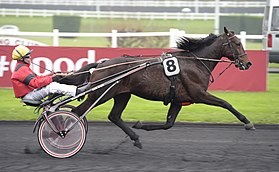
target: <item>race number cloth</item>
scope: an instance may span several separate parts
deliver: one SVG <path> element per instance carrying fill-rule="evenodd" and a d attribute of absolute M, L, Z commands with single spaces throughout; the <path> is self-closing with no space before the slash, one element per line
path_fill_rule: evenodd
<path fill-rule="evenodd" d="M 176 75 L 180 73 L 180 70 L 178 61 L 176 57 L 168 57 L 170 58 L 165 58 L 163 61 L 164 73 L 165 71 L 166 76 L 168 76 L 168 77 Z"/>

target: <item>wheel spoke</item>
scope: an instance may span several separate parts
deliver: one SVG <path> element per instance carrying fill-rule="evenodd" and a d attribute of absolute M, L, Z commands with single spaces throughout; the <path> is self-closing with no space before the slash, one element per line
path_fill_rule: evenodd
<path fill-rule="evenodd" d="M 45 152 L 49 155 L 53 157 L 60 158 L 65 158 L 70 157 L 74 155 L 80 151 L 83 146 L 85 142 L 86 136 L 86 130 L 83 122 L 79 120 L 79 117 L 73 113 L 72 112 L 60 110 L 51 114 L 47 117 L 52 120 L 57 122 L 55 123 L 54 121 L 54 125 L 59 125 L 59 127 L 56 126 L 59 131 L 65 133 L 65 136 L 63 137 L 52 130 L 49 125 L 46 121 L 43 121 L 40 126 L 38 132 L 38 140 L 40 145 Z M 74 125 L 69 133 L 65 132 L 65 128 L 66 129 L 72 126 L 73 125 Z"/>

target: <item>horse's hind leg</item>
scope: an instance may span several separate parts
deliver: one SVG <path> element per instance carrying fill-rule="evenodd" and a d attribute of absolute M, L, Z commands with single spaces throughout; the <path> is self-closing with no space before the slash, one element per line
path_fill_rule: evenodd
<path fill-rule="evenodd" d="M 84 101 L 84 102 L 75 108 L 74 107 L 73 112 L 77 114 L 79 116 L 83 115 L 90 107 L 93 103 L 94 101 L 88 98 Z"/>
<path fill-rule="evenodd" d="M 204 103 L 209 105 L 218 106 L 224 108 L 228 110 L 233 114 L 242 122 L 245 124 L 245 129 L 250 130 L 254 130 L 255 128 L 253 124 L 243 115 L 239 112 L 229 103 L 224 100 L 223 100 L 212 95 L 207 92 L 206 93 L 206 94 L 200 98 L 199 102 L 195 102 L 198 103 Z"/>
<path fill-rule="evenodd" d="M 171 105 L 168 112 L 167 119 L 166 123 L 164 124 L 151 124 L 149 125 L 138 122 L 133 126 L 133 128 L 146 130 L 149 131 L 154 130 L 158 130 L 162 129 L 166 130 L 172 127 L 173 126 L 177 116 L 182 107 L 181 103 L 171 103 Z"/>
<path fill-rule="evenodd" d="M 131 94 L 129 93 L 122 93 L 124 94 L 120 94 L 114 97 L 114 104 L 112 109 L 108 117 L 111 122 L 112 122 L 123 130 L 130 138 L 130 139 L 134 141 L 134 146 L 135 146 L 141 149 L 142 147 L 142 146 L 139 140 L 139 137 L 132 129 L 125 125 L 125 124 L 121 118 L 121 115 L 127 104 L 131 96 Z"/>

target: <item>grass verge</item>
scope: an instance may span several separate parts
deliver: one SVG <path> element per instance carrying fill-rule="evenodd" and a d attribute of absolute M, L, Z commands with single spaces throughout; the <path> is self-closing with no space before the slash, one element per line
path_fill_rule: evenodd
<path fill-rule="evenodd" d="M 254 123 L 261 124 L 279 124 L 279 109 L 278 105 L 279 99 L 279 89 L 278 85 L 279 81 L 279 74 L 269 74 L 268 80 L 269 88 L 267 92 L 261 92 L 257 93 L 253 92 L 222 92 L 214 91 L 213 94 L 229 102 L 238 110 Z M 176 121 L 199 122 L 230 123 L 240 123 L 231 113 L 224 109 L 217 107 L 209 106 L 201 104 L 196 104 L 185 107 L 183 107 Z M 133 96 L 123 114 L 123 119 L 126 121 L 135 121 L 139 120 L 144 121 L 165 121 L 167 112 L 169 106 L 165 106 L 160 102 L 149 101 Z M 34 108 L 22 105 L 19 100 L 14 98 L 13 93 L 11 89 L 0 89 L 0 120 L 34 120 L 38 117 L 33 112 Z M 107 116 L 110 111 L 113 104 L 113 100 L 111 100 L 106 103 L 92 110 L 87 116 L 89 120 L 100 121 L 107 121 Z M 78 105 L 80 102 L 73 102 L 74 105 Z"/>

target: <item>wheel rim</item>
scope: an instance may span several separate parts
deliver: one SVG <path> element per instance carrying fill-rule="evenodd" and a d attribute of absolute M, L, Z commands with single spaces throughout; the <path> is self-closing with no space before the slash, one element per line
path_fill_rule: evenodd
<path fill-rule="evenodd" d="M 39 143 L 42 148 L 45 152 L 51 156 L 58 158 L 65 158 L 70 157 L 76 154 L 83 146 L 85 142 L 86 136 L 86 132 L 83 124 L 78 118 L 76 115 L 70 112 L 64 111 L 57 111 L 50 115 L 48 119 L 52 120 L 55 125 L 57 130 L 65 132 L 71 129 L 65 136 L 64 138 L 60 136 L 51 129 L 49 125 L 46 121 L 43 121 L 39 129 L 38 136 Z"/>
<path fill-rule="evenodd" d="M 62 106 L 58 109 L 61 110 L 66 111 L 70 111 L 71 112 L 75 107 L 75 106 L 67 104 Z M 85 127 L 86 133 L 88 132 L 88 122 L 86 118 L 86 116 L 83 116 L 85 117 L 80 120 L 83 122 L 83 123 Z"/>

